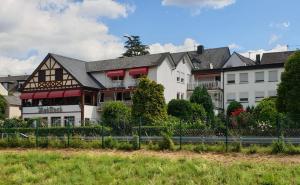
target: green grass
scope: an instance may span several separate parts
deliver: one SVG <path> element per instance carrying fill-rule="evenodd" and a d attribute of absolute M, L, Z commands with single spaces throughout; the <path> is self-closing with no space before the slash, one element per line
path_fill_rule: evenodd
<path fill-rule="evenodd" d="M 32 151 L 26 152 L 22 152 L 4 153 L 0 153 L 0 184 L 53 184 L 57 185 L 64 184 L 128 184 L 132 185 L 149 184 L 202 184 L 206 185 L 215 184 L 228 184 L 232 185 L 237 184 L 241 185 L 245 184 L 249 184 L 253 185 L 258 184 L 300 184 L 300 166 L 295 164 L 286 164 L 271 162 L 245 162 L 237 160 L 229 163 L 224 163 L 204 160 L 197 158 L 190 159 L 149 157 L 138 155 L 123 156 L 93 155 L 86 155 L 83 151 L 82 153 L 64 154 L 57 152 L 52 152 Z"/>

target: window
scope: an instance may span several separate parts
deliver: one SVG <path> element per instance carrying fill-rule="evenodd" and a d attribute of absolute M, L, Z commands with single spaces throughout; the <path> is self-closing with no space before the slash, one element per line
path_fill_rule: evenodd
<path fill-rule="evenodd" d="M 63 79 L 63 69 L 62 68 L 59 68 L 55 69 L 55 80 L 58 81 L 62 81 Z"/>
<path fill-rule="evenodd" d="M 123 94 L 123 98 L 126 102 L 127 101 L 131 100 L 131 96 L 130 92 L 124 92 Z"/>
<path fill-rule="evenodd" d="M 38 73 L 38 81 L 41 82 L 45 82 L 46 80 L 45 70 L 40 70 Z"/>
<path fill-rule="evenodd" d="M 246 83 L 248 83 L 248 73 L 241 73 L 239 74 L 240 76 L 240 82 L 241 84 Z"/>
<path fill-rule="evenodd" d="M 74 126 L 75 122 L 75 117 L 73 116 L 68 116 L 64 117 L 64 126 L 67 127 L 69 123 L 71 125 L 69 126 Z"/>
<path fill-rule="evenodd" d="M 271 97 L 276 97 L 277 95 L 277 91 L 268 91 L 268 96 Z"/>
<path fill-rule="evenodd" d="M 248 101 L 248 92 L 240 92 L 239 96 L 241 104 L 242 103 L 247 103 Z"/>
<path fill-rule="evenodd" d="M 235 93 L 227 93 L 227 103 L 229 103 L 233 101 L 235 101 Z"/>
<path fill-rule="evenodd" d="M 180 94 L 181 93 L 177 92 L 177 99 L 180 99 Z"/>
<path fill-rule="evenodd" d="M 178 71 L 177 70 L 176 77 L 177 82 L 180 82 L 180 72 Z"/>
<path fill-rule="evenodd" d="M 57 127 L 61 126 L 61 117 L 51 117 L 51 127 Z"/>
<path fill-rule="evenodd" d="M 104 93 L 100 93 L 100 97 L 99 100 L 100 102 L 104 102 L 104 95 L 105 97 Z"/>
<path fill-rule="evenodd" d="M 184 83 L 185 75 L 182 71 L 181 73 L 181 77 L 180 82 L 183 83 Z"/>
<path fill-rule="evenodd" d="M 117 92 L 116 95 L 116 100 L 118 101 L 122 101 L 122 92 Z"/>
<path fill-rule="evenodd" d="M 276 70 L 274 71 L 269 71 L 269 82 L 277 82 L 278 80 L 278 71 Z"/>
<path fill-rule="evenodd" d="M 261 101 L 264 97 L 264 91 L 256 91 L 255 94 L 255 101 L 257 102 Z"/>
<path fill-rule="evenodd" d="M 264 82 L 264 72 L 255 72 L 255 82 Z"/>
<path fill-rule="evenodd" d="M 227 83 L 230 84 L 234 84 L 235 82 L 235 74 L 227 74 Z"/>
<path fill-rule="evenodd" d="M 115 80 L 124 80 L 124 77 L 122 76 L 114 76 L 116 77 L 113 77 L 110 79 L 114 81 Z"/>

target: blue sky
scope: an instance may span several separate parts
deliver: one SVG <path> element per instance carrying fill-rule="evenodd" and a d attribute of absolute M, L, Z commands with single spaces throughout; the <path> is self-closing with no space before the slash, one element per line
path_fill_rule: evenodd
<path fill-rule="evenodd" d="M 162 6 L 162 2 L 158 0 L 145 1 L 139 0 L 133 0 L 129 1 L 123 0 L 123 1 L 132 4 L 136 6 L 135 12 L 131 14 L 126 18 L 115 20 L 103 20 L 110 27 L 110 32 L 116 35 L 121 36 L 125 34 L 131 34 L 140 35 L 145 43 L 150 44 L 155 42 L 181 44 L 185 38 L 191 38 L 208 47 L 228 46 L 230 44 L 234 43 L 240 46 L 239 50 L 243 51 L 261 49 L 270 49 L 274 47 L 278 44 L 289 44 L 292 48 L 295 45 L 300 45 L 300 38 L 296 33 L 300 34 L 299 14 L 300 0 L 290 0 L 286 1 L 278 0 L 236 0 L 236 2 L 221 9 L 203 8 L 199 14 L 193 15 L 193 8 L 189 7 L 167 6 Z M 271 38 L 275 39 L 271 42 Z"/>
<path fill-rule="evenodd" d="M 207 48 L 230 46 L 232 52 L 237 51 L 248 57 L 251 50 L 251 58 L 257 53 L 276 51 L 283 51 L 287 49 L 286 44 L 290 45 L 292 50 L 300 47 L 300 37 L 299 10 L 300 0 L 171 0 L 44 0 L 40 1 L 34 0 L 1 0 L 0 13 L 0 75 L 9 75 L 30 74 L 49 52 L 63 55 L 88 61 L 106 59 L 118 57 L 124 52 L 124 40 L 123 35 L 139 35 L 144 43 L 150 45 L 150 53 L 167 52 L 175 52 L 193 50 L 197 44 L 202 44 Z"/>

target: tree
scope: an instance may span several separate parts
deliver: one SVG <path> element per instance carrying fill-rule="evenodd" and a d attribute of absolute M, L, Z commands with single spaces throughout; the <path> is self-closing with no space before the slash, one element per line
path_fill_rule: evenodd
<path fill-rule="evenodd" d="M 204 121 L 206 120 L 207 116 L 207 114 L 203 106 L 199 104 L 193 103 L 191 103 L 192 112 L 191 115 L 191 121 L 195 121 L 194 122 L 199 120 Z"/>
<path fill-rule="evenodd" d="M 129 126 L 130 118 L 130 108 L 126 106 L 123 102 L 117 101 L 112 101 L 110 102 L 106 102 L 104 105 L 102 115 L 102 120 L 106 125 L 111 127 L 115 130 L 120 130 L 128 128 L 130 125 Z"/>
<path fill-rule="evenodd" d="M 228 104 L 226 115 L 230 117 L 232 113 L 233 112 L 238 109 L 239 109 L 243 108 L 242 104 L 236 101 L 231 101 L 233 102 L 230 102 L 229 106 Z"/>
<path fill-rule="evenodd" d="M 7 104 L 5 99 L 1 94 L 0 96 L 0 119 L 4 119 L 5 117 L 5 112 Z"/>
<path fill-rule="evenodd" d="M 268 122 L 272 124 L 270 125 L 276 126 L 276 122 L 277 116 L 281 116 L 280 115 L 276 109 L 276 100 L 273 98 L 265 98 L 255 107 L 254 111 L 255 119 L 258 121 Z"/>
<path fill-rule="evenodd" d="M 205 110 L 207 114 L 207 118 L 212 121 L 214 117 L 214 106 L 211 97 L 208 93 L 207 89 L 204 87 L 199 86 L 197 87 L 196 87 L 192 95 L 191 96 L 190 101 L 197 104 L 202 105 Z"/>
<path fill-rule="evenodd" d="M 162 85 L 158 84 L 154 81 L 150 80 L 146 78 L 141 78 L 132 98 L 133 103 L 132 108 L 132 116 L 135 121 L 142 119 L 143 123 L 149 124 L 153 124 L 154 122 L 166 120 L 167 116 L 167 110 L 165 101 L 164 96 L 164 88 Z"/>
<path fill-rule="evenodd" d="M 190 121 L 191 120 L 192 112 L 192 107 L 190 102 L 186 100 L 182 100 L 174 99 L 168 103 L 168 114 L 178 118 L 186 121 Z"/>
<path fill-rule="evenodd" d="M 281 82 L 277 90 L 278 93 L 278 97 L 276 102 L 276 106 L 279 112 L 286 113 L 293 121 L 298 122 L 300 121 L 300 51 L 298 51 L 291 56 L 290 56 L 288 60 L 285 64 L 284 67 L 285 69 L 281 76 Z"/>
<path fill-rule="evenodd" d="M 148 52 L 150 51 L 146 50 L 150 48 L 146 45 L 143 45 L 140 40 L 140 37 L 138 36 L 123 36 L 128 39 L 125 43 L 126 52 L 124 54 L 123 52 L 123 57 L 128 57 L 137 56 L 146 55 L 150 53 Z"/>

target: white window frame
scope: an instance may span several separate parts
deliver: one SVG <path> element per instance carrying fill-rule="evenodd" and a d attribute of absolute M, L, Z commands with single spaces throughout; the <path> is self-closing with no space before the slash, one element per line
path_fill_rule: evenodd
<path fill-rule="evenodd" d="M 235 77 L 237 75 L 233 74 L 227 74 L 227 84 L 235 84 L 235 80 L 236 82 Z M 233 75 L 233 80 L 229 80 L 229 76 L 231 76 L 232 77 Z"/>
<path fill-rule="evenodd" d="M 228 104 L 234 101 L 236 101 L 236 93 L 232 92 L 231 93 L 227 93 L 226 95 L 226 99 L 227 103 Z"/>
<path fill-rule="evenodd" d="M 239 73 L 239 81 L 240 79 L 239 83 L 241 84 L 245 84 L 249 83 L 249 74 L 247 73 Z M 241 79 L 242 75 L 246 75 L 247 77 L 247 81 L 242 81 L 242 77 Z"/>
<path fill-rule="evenodd" d="M 255 102 L 259 102 L 263 99 L 265 98 L 265 92 L 263 91 L 255 91 Z"/>
<path fill-rule="evenodd" d="M 273 70 L 268 72 L 269 82 L 278 82 L 278 70 Z M 276 76 L 275 74 L 276 78 L 275 76 L 276 79 L 271 79 L 272 72 L 273 74 L 275 71 Z"/>
<path fill-rule="evenodd" d="M 265 81 L 264 72 L 265 71 L 258 71 L 260 72 L 255 72 L 255 83 L 261 83 Z M 262 73 L 263 77 L 262 81 L 261 79 L 260 78 L 259 80 L 257 75 Z"/>
<path fill-rule="evenodd" d="M 248 103 L 249 101 L 249 93 L 247 92 L 240 92 L 239 95 L 239 101 L 242 103 Z"/>

